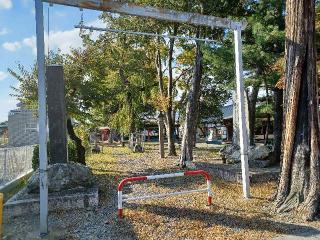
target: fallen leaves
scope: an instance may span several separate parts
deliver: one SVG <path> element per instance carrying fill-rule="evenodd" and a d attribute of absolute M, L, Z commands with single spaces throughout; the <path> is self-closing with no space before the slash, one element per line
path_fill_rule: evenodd
<path fill-rule="evenodd" d="M 119 226 L 120 234 L 125 235 L 128 231 L 128 227 L 132 228 L 135 235 L 138 239 L 264 239 L 269 239 L 279 233 L 286 233 L 289 226 L 280 224 L 271 211 L 271 207 L 267 199 L 273 192 L 275 188 L 274 182 L 253 185 L 251 189 L 253 199 L 245 200 L 242 196 L 242 187 L 238 184 L 223 181 L 214 177 L 213 188 L 213 206 L 206 206 L 206 193 L 200 193 L 170 197 L 163 199 L 153 199 L 124 204 L 124 218 Z M 181 171 L 176 165 L 178 158 L 159 159 L 157 149 L 154 145 L 147 145 L 145 153 L 136 154 L 132 153 L 126 148 L 115 147 L 111 148 L 105 148 L 103 154 L 93 155 L 89 158 L 88 165 L 92 168 L 95 175 L 105 197 L 110 196 L 115 197 L 114 189 L 120 180 L 125 177 L 137 175 L 148 175 Z M 126 194 L 135 195 L 171 192 L 186 189 L 204 188 L 205 184 L 202 178 L 177 178 L 173 179 L 165 179 L 149 182 L 130 184 L 125 188 Z M 216 150 L 196 149 L 197 160 L 204 159 L 210 164 L 210 157 L 216 157 Z"/>

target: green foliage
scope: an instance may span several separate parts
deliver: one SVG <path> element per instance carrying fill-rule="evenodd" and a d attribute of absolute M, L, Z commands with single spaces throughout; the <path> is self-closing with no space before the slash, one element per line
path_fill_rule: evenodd
<path fill-rule="evenodd" d="M 60 64 L 64 66 L 66 89 L 67 114 L 78 122 L 77 132 L 83 141 L 87 139 L 88 129 L 107 125 L 121 133 L 129 133 L 141 127 L 146 116 L 155 116 L 157 110 L 165 110 L 169 107 L 167 94 L 169 41 L 149 37 L 110 33 L 106 32 L 94 40 L 90 39 L 90 33 L 85 31 L 81 33 L 84 46 L 80 49 L 73 49 L 70 54 L 64 55 L 59 52 L 50 54 L 47 62 L 53 64 Z M 223 17 L 229 17 L 240 20 L 245 17 L 249 24 L 243 34 L 244 42 L 243 49 L 244 67 L 246 78 L 246 87 L 259 86 L 265 82 L 272 87 L 282 75 L 272 67 L 283 55 L 284 47 L 284 31 L 283 1 L 275 0 L 225 0 L 209 1 L 193 0 L 189 1 L 147 0 L 134 0 L 136 4 L 142 4 L 177 10 L 194 12 Z M 201 27 L 201 37 L 205 38 L 216 39 L 218 43 L 202 44 L 203 66 L 201 93 L 199 101 L 199 121 L 211 117 L 221 118 L 220 108 L 230 97 L 230 90 L 235 87 L 233 31 Z M 174 45 L 173 68 L 174 76 L 173 103 L 174 111 L 179 113 L 183 121 L 187 98 L 193 75 L 195 56 L 195 47 L 193 41 L 175 40 Z M 197 27 L 184 24 L 172 23 L 137 17 L 103 13 L 100 17 L 108 28 L 122 29 L 163 34 L 172 34 L 174 27 L 178 28 L 178 35 L 196 36 Z M 10 73 L 19 81 L 19 87 L 15 89 L 14 95 L 21 101 L 33 107 L 37 107 L 37 85 L 36 76 L 37 68 L 35 63 L 30 71 L 19 65 L 16 71 L 9 69 Z M 160 49 L 163 71 L 165 96 L 160 96 L 158 82 L 156 64 L 156 52 Z"/>
<path fill-rule="evenodd" d="M 33 170 L 37 170 L 35 169 L 39 168 L 39 145 L 36 145 L 33 150 L 32 162 L 32 166 Z M 49 147 L 48 149 L 47 147 L 47 152 L 48 160 L 49 162 L 50 156 Z"/>
<path fill-rule="evenodd" d="M 78 162 L 77 159 L 77 153 L 75 144 L 71 141 L 68 141 L 68 161 L 74 162 Z M 39 145 L 37 145 L 34 147 L 32 161 L 32 166 L 33 170 L 37 170 L 35 169 L 39 168 Z M 50 165 L 50 154 L 49 147 L 47 147 L 48 162 Z"/>
<path fill-rule="evenodd" d="M 263 103 L 265 104 L 258 105 L 256 111 L 257 111 L 256 114 L 257 117 L 266 117 L 266 115 L 273 115 L 274 109 L 273 110 L 273 105 L 271 104 L 267 104 Z"/>

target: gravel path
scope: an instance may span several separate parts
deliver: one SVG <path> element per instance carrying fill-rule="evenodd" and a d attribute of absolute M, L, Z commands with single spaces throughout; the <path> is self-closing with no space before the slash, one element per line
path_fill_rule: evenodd
<path fill-rule="evenodd" d="M 116 215 L 117 201 L 116 185 L 121 179 L 128 176 L 163 173 L 180 171 L 176 165 L 179 158 L 158 159 L 156 145 L 149 145 L 145 154 L 133 154 L 126 148 L 117 147 L 111 148 L 105 148 L 105 153 L 90 156 L 87 163 L 92 169 L 99 185 L 100 203 L 96 209 L 85 209 L 74 211 L 51 213 L 49 217 L 50 235 L 45 239 L 97 239 L 101 240 L 154 239 L 269 239 L 295 231 L 300 237 L 299 232 L 315 232 L 314 228 L 296 223 L 285 223 L 284 219 L 278 218 L 272 213 L 267 197 L 271 195 L 275 188 L 275 183 L 269 183 L 253 185 L 251 190 L 254 197 L 250 200 L 244 200 L 241 193 L 242 189 L 240 185 L 224 182 L 215 178 L 213 186 L 214 195 L 213 206 L 206 206 L 206 197 L 205 193 L 136 202 L 124 205 L 124 219 L 118 219 Z M 145 194 L 175 191 L 181 189 L 203 188 L 205 184 L 202 178 L 179 178 L 181 179 L 160 180 L 147 183 L 127 185 L 124 190 L 127 194 L 141 193 Z M 27 217 L 20 217 L 4 225 L 5 239 L 38 239 L 38 216 L 29 216 Z M 195 162 L 204 169 L 210 169 L 212 161 L 215 157 L 215 152 L 209 149 L 198 149 L 196 153 Z"/>

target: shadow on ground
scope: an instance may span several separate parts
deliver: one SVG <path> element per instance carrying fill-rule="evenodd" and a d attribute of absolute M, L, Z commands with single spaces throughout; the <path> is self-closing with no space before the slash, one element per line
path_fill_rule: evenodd
<path fill-rule="evenodd" d="M 159 206 L 147 204 L 137 204 L 131 203 L 130 206 L 138 208 L 142 208 L 148 212 L 162 216 L 164 216 L 178 220 L 184 218 L 191 220 L 195 220 L 204 222 L 208 227 L 219 225 L 235 229 L 244 230 L 267 231 L 272 232 L 278 234 L 293 234 L 297 236 L 306 237 L 315 235 L 320 234 L 320 230 L 310 227 L 302 225 L 287 223 L 273 221 L 268 219 L 264 219 L 257 217 L 246 217 L 246 218 L 236 215 L 232 215 L 224 213 L 213 212 L 200 210 L 196 210 L 188 208 L 180 208 L 169 206 Z"/>

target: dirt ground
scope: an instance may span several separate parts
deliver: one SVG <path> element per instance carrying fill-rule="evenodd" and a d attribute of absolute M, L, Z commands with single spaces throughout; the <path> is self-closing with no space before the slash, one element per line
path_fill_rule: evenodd
<path fill-rule="evenodd" d="M 163 199 L 156 199 L 124 203 L 124 219 L 118 219 L 116 215 L 117 205 L 117 185 L 124 177 L 142 175 L 148 175 L 182 171 L 177 167 L 178 157 L 169 157 L 162 159 L 158 158 L 157 144 L 148 144 L 145 153 L 133 153 L 127 148 L 117 146 L 104 148 L 104 153 L 92 155 L 88 158 L 87 164 L 91 167 L 99 186 L 100 192 L 100 203 L 98 208 L 56 213 L 51 213 L 49 217 L 50 235 L 45 239 L 199 239 L 271 239 L 277 236 L 294 233 L 297 237 L 319 233 L 320 225 L 318 221 L 306 224 L 290 215 L 277 215 L 273 212 L 272 203 L 267 200 L 275 190 L 276 186 L 275 182 L 271 182 L 252 185 L 251 190 L 252 198 L 246 201 L 242 196 L 242 189 L 241 185 L 220 180 L 213 175 L 213 206 L 206 206 L 206 193 L 199 193 L 170 197 Z M 171 192 L 186 189 L 205 188 L 205 183 L 203 177 L 188 177 L 184 178 L 164 179 L 150 182 L 127 184 L 123 192 L 130 195 Z M 20 217 L 4 225 L 4 239 L 37 239 L 38 219 L 36 215 L 26 217 Z M 212 161 L 217 158 L 217 150 L 204 146 L 196 148 L 195 163 L 198 169 L 202 169 L 210 172 Z"/>

